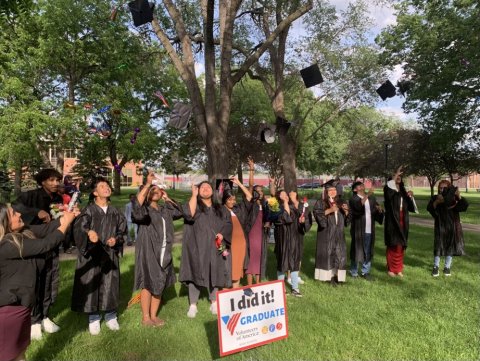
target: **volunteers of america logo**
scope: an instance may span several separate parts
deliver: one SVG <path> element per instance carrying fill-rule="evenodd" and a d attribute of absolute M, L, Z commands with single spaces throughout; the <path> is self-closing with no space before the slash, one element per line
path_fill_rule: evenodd
<path fill-rule="evenodd" d="M 222 319 L 224 323 L 227 327 L 228 330 L 232 336 L 237 325 L 241 315 L 241 312 L 238 313 L 236 313 L 230 316 L 222 316 Z"/>

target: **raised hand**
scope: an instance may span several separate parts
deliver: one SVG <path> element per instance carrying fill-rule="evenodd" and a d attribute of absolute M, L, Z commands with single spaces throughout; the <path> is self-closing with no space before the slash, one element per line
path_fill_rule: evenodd
<path fill-rule="evenodd" d="M 252 157 L 250 156 L 247 157 L 247 161 L 249 168 L 249 170 L 253 171 L 254 169 L 254 161 Z"/>
<path fill-rule="evenodd" d="M 192 197 L 197 197 L 198 195 L 198 190 L 199 192 L 198 186 L 197 186 L 194 184 L 192 184 L 191 187 L 192 193 Z"/>
<path fill-rule="evenodd" d="M 231 178 L 230 176 L 230 180 L 235 184 L 238 186 L 242 184 L 241 183 L 236 177 L 232 176 Z"/>
<path fill-rule="evenodd" d="M 150 186 L 155 178 L 154 172 L 153 171 L 149 171 L 148 175 L 147 173 L 146 181 L 146 185 L 149 186 Z"/>

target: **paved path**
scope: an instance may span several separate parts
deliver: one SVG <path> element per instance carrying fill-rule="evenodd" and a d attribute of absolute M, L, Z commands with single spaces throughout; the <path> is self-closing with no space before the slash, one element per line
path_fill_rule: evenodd
<path fill-rule="evenodd" d="M 411 224 L 413 224 L 428 227 L 434 227 L 434 223 L 433 219 L 429 219 L 419 218 L 411 215 L 409 219 Z M 476 232 L 480 232 L 480 225 L 476 224 L 470 224 L 462 223 L 462 227 L 464 231 Z"/>

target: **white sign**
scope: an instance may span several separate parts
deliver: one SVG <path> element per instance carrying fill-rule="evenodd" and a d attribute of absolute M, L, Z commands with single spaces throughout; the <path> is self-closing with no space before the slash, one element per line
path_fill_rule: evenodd
<path fill-rule="evenodd" d="M 220 350 L 220 356 L 223 356 L 262 345 L 288 337 L 288 329 L 284 282 L 279 280 L 240 288 L 224 290 L 217 293 L 218 327 Z"/>

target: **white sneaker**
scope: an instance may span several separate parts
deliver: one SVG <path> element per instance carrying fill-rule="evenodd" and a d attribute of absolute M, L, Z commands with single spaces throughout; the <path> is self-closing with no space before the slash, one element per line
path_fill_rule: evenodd
<path fill-rule="evenodd" d="M 117 331 L 121 329 L 120 328 L 117 318 L 116 318 L 109 320 L 105 322 L 106 326 L 111 330 L 113 331 Z"/>
<path fill-rule="evenodd" d="M 302 285 L 306 282 L 302 280 L 300 276 L 298 278 L 298 284 L 300 284 Z"/>
<path fill-rule="evenodd" d="M 212 302 L 210 306 L 210 310 L 213 315 L 217 315 L 217 302 L 215 301 L 213 302 Z"/>
<path fill-rule="evenodd" d="M 195 318 L 198 311 L 197 306 L 195 304 L 191 304 L 187 313 L 187 316 L 190 318 Z"/>
<path fill-rule="evenodd" d="M 47 317 L 48 318 L 44 318 L 41 323 L 42 330 L 48 333 L 54 333 L 59 331 L 60 329 L 60 327 Z"/>
<path fill-rule="evenodd" d="M 34 340 L 41 340 L 42 338 L 42 327 L 41 323 L 31 324 L 31 339 Z"/>
<path fill-rule="evenodd" d="M 89 325 L 89 331 L 91 335 L 98 335 L 100 332 L 100 320 L 96 320 L 98 321 L 90 322 Z"/>

